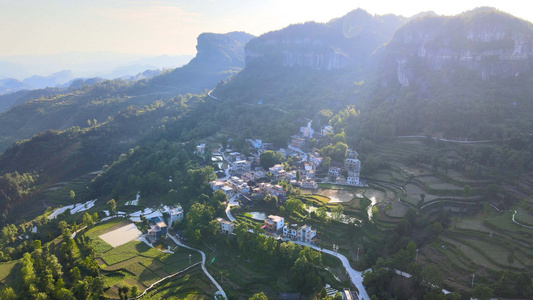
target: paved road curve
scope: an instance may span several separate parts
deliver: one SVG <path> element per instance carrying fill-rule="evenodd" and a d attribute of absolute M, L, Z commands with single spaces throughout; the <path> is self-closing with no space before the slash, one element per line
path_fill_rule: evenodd
<path fill-rule="evenodd" d="M 176 239 L 176 238 L 169 234 L 166 235 L 171 238 L 177 245 L 199 252 L 201 254 L 202 258 L 201 266 L 203 270 L 206 275 L 212 282 L 217 288 L 222 296 L 226 299 L 227 299 L 227 295 L 226 294 L 222 288 L 218 283 L 211 275 L 207 270 L 205 266 L 206 256 L 204 252 L 198 249 L 193 248 L 183 244 Z"/>
<path fill-rule="evenodd" d="M 350 264 L 347 258 L 343 254 L 336 253 L 331 250 L 326 249 L 322 249 L 319 247 L 305 243 L 296 241 L 292 242 L 302 245 L 307 246 L 318 251 L 320 251 L 336 257 L 341 261 L 349 276 L 352 283 L 356 286 L 359 291 L 359 300 L 369 300 L 370 298 L 366 291 L 365 286 L 364 288 L 363 281 L 362 272 L 353 269 Z"/>

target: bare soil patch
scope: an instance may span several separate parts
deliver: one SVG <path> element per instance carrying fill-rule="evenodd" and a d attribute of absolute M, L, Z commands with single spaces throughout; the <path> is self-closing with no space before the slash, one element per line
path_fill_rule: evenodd
<path fill-rule="evenodd" d="M 141 236 L 142 232 L 138 230 L 135 224 L 130 223 L 130 224 L 101 235 L 99 237 L 107 243 L 114 247 L 120 246 Z"/>

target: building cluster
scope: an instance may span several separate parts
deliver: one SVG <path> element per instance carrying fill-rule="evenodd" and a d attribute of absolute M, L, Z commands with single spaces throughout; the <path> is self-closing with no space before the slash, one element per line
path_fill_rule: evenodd
<path fill-rule="evenodd" d="M 360 186 L 360 177 L 361 163 L 359 159 L 356 151 L 349 149 L 345 160 L 344 164 L 338 165 L 332 164 L 328 170 L 328 177 L 330 177 L 332 182 L 337 184 L 341 184 L 355 186 Z"/>
<path fill-rule="evenodd" d="M 181 206 L 173 207 L 164 206 L 161 210 L 164 214 L 161 216 L 156 216 L 149 219 L 149 228 L 147 232 L 147 236 L 158 240 L 161 236 L 165 236 L 167 233 L 167 229 L 177 222 L 181 222 L 184 218 L 184 211 Z"/>
<path fill-rule="evenodd" d="M 295 241 L 299 241 L 309 243 L 313 242 L 316 236 L 316 230 L 309 225 L 300 226 L 296 224 L 286 224 L 283 217 L 278 216 L 274 215 L 269 215 L 267 219 L 264 222 L 263 228 L 267 234 L 280 235 L 287 238 Z"/>
<path fill-rule="evenodd" d="M 221 190 L 225 193 L 228 198 L 230 198 L 236 195 L 250 194 L 250 187 L 246 181 L 236 176 L 233 176 L 226 180 L 222 180 L 210 181 L 210 185 L 213 191 Z"/>

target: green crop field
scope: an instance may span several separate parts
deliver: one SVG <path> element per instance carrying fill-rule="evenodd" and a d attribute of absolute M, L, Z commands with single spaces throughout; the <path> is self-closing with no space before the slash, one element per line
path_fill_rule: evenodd
<path fill-rule="evenodd" d="M 181 247 L 174 253 L 165 253 L 150 247 L 142 242 L 132 241 L 106 252 L 100 257 L 106 264 L 102 271 L 106 276 L 106 284 L 112 287 L 105 295 L 109 298 L 118 298 L 118 287 L 125 284 L 130 285 L 137 285 L 141 291 L 160 279 L 184 269 L 189 266 L 189 255 L 191 255 L 191 261 L 193 264 L 201 260 L 200 254 Z"/>

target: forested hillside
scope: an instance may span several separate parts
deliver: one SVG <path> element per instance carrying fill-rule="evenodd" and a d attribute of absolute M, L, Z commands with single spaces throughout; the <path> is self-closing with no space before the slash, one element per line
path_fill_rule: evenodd
<path fill-rule="evenodd" d="M 311 126 L 317 134 L 327 124 L 333 131 L 302 138 L 306 142 L 297 154 L 324 156 L 324 164 L 316 169 L 321 189 L 338 192 L 346 187 L 328 182 L 329 166 L 343 165 L 350 148 L 362 163 L 361 176 L 367 186 L 346 188 L 351 198 L 342 203 L 329 203 L 329 196 L 306 194 L 286 180 L 277 180 L 267 167 L 261 180 L 278 184 L 288 194 L 284 201 L 270 195 L 253 199 L 255 205 L 268 213 L 279 213 L 295 223 L 309 222 L 320 229 L 321 249 L 337 243 L 352 265 L 363 270 L 373 267 L 373 272 L 364 279 L 369 292 L 382 298 L 457 299 L 458 294 L 442 295 L 442 287 L 460 291 L 465 298 L 473 294 L 469 279 L 474 271 L 483 285 L 498 288 L 498 296 L 531 297 L 530 269 L 533 254 L 529 248 L 533 159 L 532 24 L 486 7 L 450 17 L 423 14 L 410 20 L 396 16 L 373 16 L 359 9 L 324 24 L 312 23 L 298 24 L 254 38 L 246 33 L 203 34 L 198 37 L 197 55 L 188 65 L 149 79 L 130 82 L 119 80 L 98 82 L 61 90 L 21 93 L 20 99 L 33 99 L 0 114 L 0 221 L 2 226 L 0 259 L 14 271 L 3 277 L 13 289 L 2 289 L 29 298 L 48 293 L 60 300 L 62 295 L 80 298 L 122 297 L 130 288 L 116 283 L 135 279 L 146 287 L 157 279 L 187 264 L 187 255 L 175 264 L 161 257 L 161 252 L 140 245 L 124 250 L 129 256 L 122 261 L 91 230 L 104 209 L 111 215 L 127 216 L 138 209 L 180 204 L 188 214 L 179 227 L 192 244 L 212 252 L 209 268 L 217 271 L 233 295 L 243 298 L 262 288 L 272 295 L 293 289 L 315 299 L 333 299 L 322 289 L 325 282 L 351 285 L 344 272 L 325 271 L 321 256 L 265 237 L 260 222 L 248 216 L 247 208 L 238 209 L 235 239 L 215 233 L 219 225 L 213 218 L 231 216 L 229 201 L 222 191 L 214 192 L 208 183 L 216 178 L 210 154 L 239 151 L 248 159 L 252 150 L 245 139 L 258 139 L 281 152 L 268 152 L 276 162 L 294 172 L 309 162 L 280 154 L 303 126 Z M 62 214 L 59 219 L 48 219 L 47 207 L 97 199 L 91 214 Z M 41 280 L 34 286 L 29 274 L 34 262 Z M 524 283 L 515 291 L 503 289 L 511 279 Z M 213 290 L 199 280 L 189 286 L 202 286 L 210 298 Z M 399 278 L 393 269 L 411 272 L 411 279 Z M 90 229 L 71 239 L 81 222 Z M 138 226 L 146 231 L 149 223 L 142 212 Z M 487 251 L 497 244 L 503 249 L 497 256 Z M 204 153 L 195 153 L 197 144 L 208 144 Z M 59 260 L 65 274 L 53 270 Z M 126 205 L 137 194 L 138 204 Z M 327 268 L 340 268 L 336 259 Z M 307 211 L 304 204 L 321 206 Z M 13 275 L 23 269 L 24 279 Z M 30 233 L 28 227 L 35 225 L 38 231 Z M 249 277 L 245 266 L 255 269 Z"/>
<path fill-rule="evenodd" d="M 148 106 L 157 100 L 163 100 L 174 97 L 180 94 L 195 93 L 201 93 L 215 86 L 218 81 L 225 79 L 244 66 L 243 46 L 252 36 L 242 32 L 224 34 L 202 34 L 198 40 L 198 54 L 189 64 L 150 79 L 144 79 L 133 82 L 122 80 L 109 80 L 89 85 L 90 81 L 78 88 L 75 84 L 71 88 L 38 90 L 23 94 L 16 100 L 20 105 L 0 114 L 0 152 L 16 141 L 29 138 L 39 132 L 47 130 L 64 130 L 74 126 L 85 127 L 104 122 L 119 112 L 124 111 L 130 106 L 141 107 Z M 13 104 L 13 100 L 7 95 L 3 96 L 9 104 Z"/>

